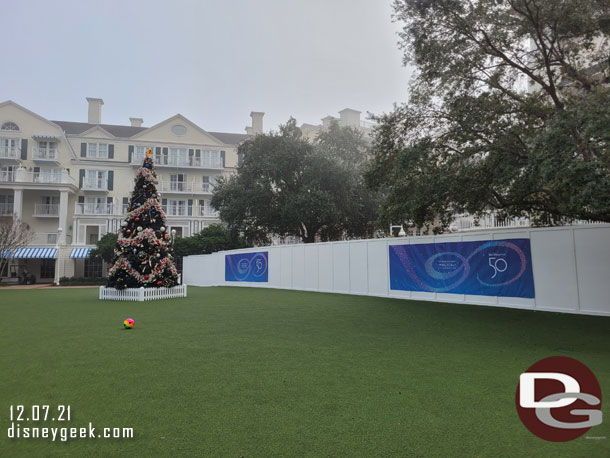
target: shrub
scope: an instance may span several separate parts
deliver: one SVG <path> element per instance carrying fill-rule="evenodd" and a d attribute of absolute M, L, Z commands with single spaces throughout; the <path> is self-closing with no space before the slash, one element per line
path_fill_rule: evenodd
<path fill-rule="evenodd" d="M 73 278 L 66 277 L 62 277 L 59 282 L 61 286 L 70 286 L 93 285 L 104 285 L 107 283 L 107 279 L 103 277 L 71 277 Z"/>

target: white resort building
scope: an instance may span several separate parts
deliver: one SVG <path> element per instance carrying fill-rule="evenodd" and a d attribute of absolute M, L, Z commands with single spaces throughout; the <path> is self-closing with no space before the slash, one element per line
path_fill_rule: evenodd
<path fill-rule="evenodd" d="M 88 98 L 88 122 L 51 121 L 11 101 L 0 103 L 0 219 L 18 218 L 28 224 L 35 237 L 30 246 L 9 254 L 11 261 L 0 277 L 17 277 L 24 267 L 40 281 L 50 282 L 62 277 L 102 276 L 103 268 L 101 263 L 88 258 L 89 251 L 104 234 L 117 231 L 125 213 L 129 196 L 133 188 L 136 170 L 142 163 L 146 147 L 152 148 L 159 178 L 158 187 L 170 230 L 175 229 L 178 236 L 189 236 L 220 220 L 210 204 L 213 188 L 218 176 L 232 173 L 237 165 L 237 146 L 251 135 L 262 132 L 262 112 L 251 112 L 252 124 L 245 134 L 206 131 L 183 116 L 178 114 L 151 127 L 144 127 L 142 118 L 130 118 L 130 125 L 111 125 L 102 123 L 102 99 Z"/>

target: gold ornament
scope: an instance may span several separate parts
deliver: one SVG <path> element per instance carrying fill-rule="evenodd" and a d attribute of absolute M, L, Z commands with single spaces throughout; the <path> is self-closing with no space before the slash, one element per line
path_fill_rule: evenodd
<path fill-rule="evenodd" d="M 146 151 L 146 156 L 147 158 L 151 158 L 153 153 L 152 152 L 151 148 L 149 146 Z"/>

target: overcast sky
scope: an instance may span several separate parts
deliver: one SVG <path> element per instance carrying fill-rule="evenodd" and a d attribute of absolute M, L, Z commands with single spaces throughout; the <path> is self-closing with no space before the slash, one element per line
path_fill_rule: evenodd
<path fill-rule="evenodd" d="M 319 124 L 321 118 L 347 107 L 376 114 L 392 110 L 392 103 L 406 100 L 409 71 L 402 66 L 397 34 L 399 26 L 391 22 L 391 0 L 100 0 L 20 0 L 3 3 L 0 33 L 3 57 L 0 74 L 0 101 L 12 100 L 49 119 L 86 122 L 87 118 L 87 96 L 104 99 L 102 123 L 129 124 L 129 117 L 143 117 L 145 126 L 151 126 L 177 113 L 183 114 L 206 130 L 243 133 L 251 111 L 265 111 L 264 126 L 266 131 L 294 116 L 299 123 Z"/>

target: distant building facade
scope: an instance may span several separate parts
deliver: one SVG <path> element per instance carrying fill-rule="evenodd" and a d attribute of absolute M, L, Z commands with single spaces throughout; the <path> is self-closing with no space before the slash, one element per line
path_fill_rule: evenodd
<path fill-rule="evenodd" d="M 351 127 L 361 131 L 365 138 L 369 138 L 375 124 L 371 122 L 361 120 L 361 112 L 350 108 L 346 108 L 338 112 L 340 117 L 328 116 L 321 119 L 322 124 L 316 125 L 304 123 L 300 126 L 301 131 L 304 137 L 312 141 L 314 140 L 321 131 L 328 128 L 333 120 L 337 121 L 340 126 L 345 127 Z"/>

